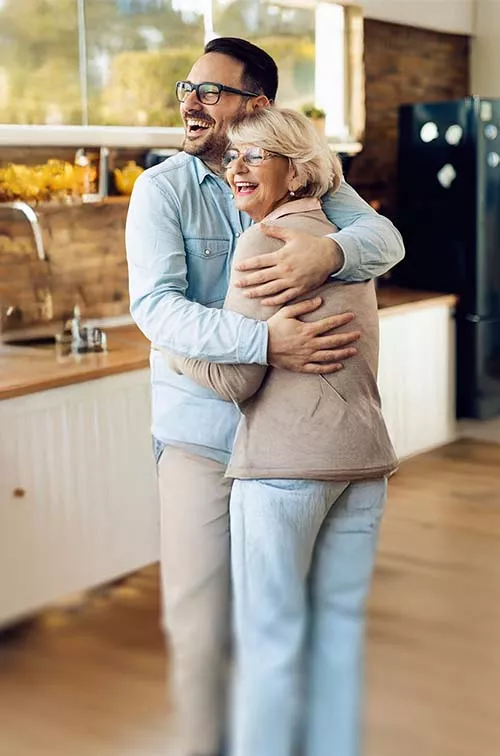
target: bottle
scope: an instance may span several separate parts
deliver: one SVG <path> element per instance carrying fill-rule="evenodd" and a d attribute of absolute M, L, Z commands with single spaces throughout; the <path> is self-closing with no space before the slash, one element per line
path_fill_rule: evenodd
<path fill-rule="evenodd" d="M 110 151 L 108 147 L 100 147 L 99 156 L 98 185 L 98 193 L 101 199 L 109 195 L 109 161 Z"/>
<path fill-rule="evenodd" d="M 82 200 L 84 202 L 96 201 L 99 197 L 98 191 L 99 173 L 99 165 L 100 159 L 99 152 L 91 149 L 83 148 L 79 148 L 75 154 L 75 165 L 82 169 L 82 182 L 81 186 Z"/>

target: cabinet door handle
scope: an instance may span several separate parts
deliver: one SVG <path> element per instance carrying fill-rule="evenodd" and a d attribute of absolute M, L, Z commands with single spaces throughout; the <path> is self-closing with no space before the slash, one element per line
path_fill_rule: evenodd
<path fill-rule="evenodd" d="M 13 490 L 13 494 L 14 498 L 23 498 L 26 494 L 26 493 L 25 489 L 18 487 Z"/>

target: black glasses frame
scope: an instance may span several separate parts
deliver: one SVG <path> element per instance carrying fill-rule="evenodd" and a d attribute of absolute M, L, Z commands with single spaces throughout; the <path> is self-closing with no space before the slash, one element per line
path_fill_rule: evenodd
<path fill-rule="evenodd" d="M 185 101 L 187 95 L 194 91 L 196 92 L 197 99 L 203 104 L 210 105 L 214 105 L 219 102 L 221 93 L 224 91 L 233 94 L 237 94 L 246 97 L 258 97 L 259 95 L 250 91 L 242 90 L 227 86 L 214 82 L 201 82 L 197 84 L 196 84 L 186 80 L 176 82 L 176 96 L 178 101 L 181 102 Z M 217 89 L 217 92 L 210 92 L 209 95 L 216 95 L 216 99 L 214 101 L 208 102 L 200 97 L 200 88 L 207 85 L 209 85 Z M 179 95 L 179 89 L 182 85 L 185 89 L 185 94 L 183 100 Z"/>

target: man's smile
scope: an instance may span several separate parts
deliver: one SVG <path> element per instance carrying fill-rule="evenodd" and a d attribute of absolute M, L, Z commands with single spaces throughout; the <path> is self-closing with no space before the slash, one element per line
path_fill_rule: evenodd
<path fill-rule="evenodd" d="M 186 136 L 191 137 L 196 137 L 205 132 L 213 125 L 213 121 L 209 121 L 208 119 L 197 116 L 184 116 L 184 120 L 186 132 Z"/>

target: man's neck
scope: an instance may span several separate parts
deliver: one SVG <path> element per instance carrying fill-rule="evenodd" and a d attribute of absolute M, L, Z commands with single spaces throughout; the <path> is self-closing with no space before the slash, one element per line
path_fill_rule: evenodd
<path fill-rule="evenodd" d="M 206 165 L 208 169 L 218 177 L 223 179 L 224 175 L 224 172 L 221 164 L 221 160 L 215 161 L 205 159 L 201 157 L 202 162 Z"/>

